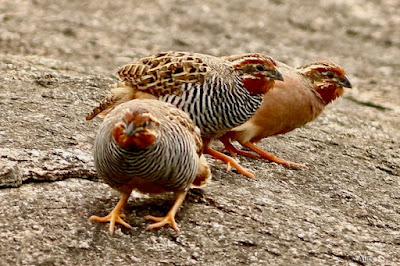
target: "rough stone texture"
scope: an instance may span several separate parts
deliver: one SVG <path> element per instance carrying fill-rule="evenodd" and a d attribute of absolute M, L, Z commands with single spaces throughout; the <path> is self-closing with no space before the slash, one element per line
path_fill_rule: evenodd
<path fill-rule="evenodd" d="M 0 242 L 0 265 L 124 265 L 128 264 L 171 265 L 224 265 L 251 264 L 318 265 L 322 264 L 345 265 L 369 264 L 394 265 L 400 263 L 400 55 L 400 4 L 397 0 L 377 1 L 298 1 L 262 0 L 240 1 L 112 1 L 108 3 L 96 1 L 0 1 Z M 257 179 L 253 182 L 233 172 L 227 173 L 224 167 L 211 159 L 213 182 L 203 190 L 192 190 L 176 218 L 182 231 L 176 234 L 170 227 L 146 233 L 143 215 L 164 215 L 173 203 L 172 195 L 152 197 L 134 193 L 125 210 L 133 231 L 119 227 L 113 237 L 108 236 L 106 224 L 90 224 L 87 219 L 91 214 L 103 215 L 112 209 L 118 200 L 118 194 L 97 180 L 90 151 L 99 121 L 84 122 L 85 115 L 107 92 L 107 86 L 116 80 L 114 73 L 118 67 L 136 58 L 165 50 L 187 50 L 219 55 L 247 52 L 265 52 L 277 59 L 294 66 L 321 59 L 334 60 L 346 69 L 355 88 L 327 108 L 317 120 L 295 132 L 261 141 L 262 147 L 284 158 L 308 165 L 310 169 L 303 171 L 289 170 L 277 165 L 251 159 L 239 158 L 244 165 L 257 171 Z"/>
<path fill-rule="evenodd" d="M 22 175 L 19 167 L 17 163 L 16 162 L 4 161 L 0 161 L 0 187 L 18 187 L 23 184 L 22 183 Z"/>
<path fill-rule="evenodd" d="M 33 181 L 53 181 L 62 180 L 69 177 L 77 177 L 98 180 L 93 163 L 93 159 L 90 153 L 75 149 L 71 150 L 63 149 L 57 149 L 56 147 L 52 150 L 42 150 L 16 149 L 4 148 L 0 149 L 0 156 L 5 164 L 4 170 L 0 174 L 0 187 L 18 187 L 23 183 L 27 183 Z"/>

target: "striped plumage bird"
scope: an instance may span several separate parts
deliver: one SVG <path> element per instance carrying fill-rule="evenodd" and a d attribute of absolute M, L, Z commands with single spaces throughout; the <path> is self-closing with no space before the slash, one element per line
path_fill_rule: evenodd
<path fill-rule="evenodd" d="M 97 173 L 109 185 L 123 194 L 120 201 L 111 213 L 105 217 L 91 216 L 89 221 L 110 222 L 109 232 L 113 233 L 116 222 L 130 228 L 129 224 L 122 220 L 123 216 L 120 212 L 127 201 L 133 189 L 146 193 L 155 193 L 174 192 L 177 198 L 174 205 L 165 217 L 145 216 L 146 219 L 157 221 L 146 229 L 156 228 L 169 224 L 178 232 L 174 217 L 179 207 L 182 203 L 189 188 L 194 186 L 198 187 L 204 185 L 211 176 L 209 167 L 202 152 L 203 146 L 199 130 L 194 124 L 186 113 L 167 103 L 149 99 L 147 100 L 134 100 L 121 104 L 109 113 L 100 126 L 94 145 L 94 160 Z"/>
<path fill-rule="evenodd" d="M 339 97 L 344 93 L 344 87 L 351 88 L 351 84 L 346 75 L 344 69 L 332 62 L 326 61 L 320 61 L 294 68 L 277 61 L 277 64 L 285 80 L 276 82 L 274 88 L 264 96 L 264 100 L 261 106 L 250 120 L 226 133 L 220 140 L 225 144 L 225 148 L 233 155 L 238 154 L 250 157 L 261 158 L 284 165 L 288 167 L 301 168 L 306 168 L 304 165 L 297 163 L 284 160 L 256 146 L 254 143 L 268 137 L 289 132 L 304 125 L 318 117 L 327 105 Z M 254 152 L 249 152 L 237 149 L 232 145 L 230 141 L 238 141 L 243 146 Z M 227 57 L 224 59 L 233 61 L 237 58 Z"/>
<path fill-rule="evenodd" d="M 97 115 L 104 116 L 117 105 L 130 99 L 143 98 L 156 99 L 171 103 L 188 114 L 194 122 L 200 129 L 204 144 L 204 152 L 224 161 L 234 167 L 240 172 L 249 177 L 254 177 L 254 172 L 242 167 L 232 158 L 212 149 L 209 145 L 212 139 L 218 138 L 230 129 L 246 122 L 255 112 L 263 100 L 263 94 L 273 87 L 275 80 L 282 80 L 282 76 L 277 68 L 274 60 L 267 55 L 251 54 L 238 55 L 235 60 L 230 61 L 204 54 L 183 52 L 165 52 L 141 59 L 120 69 L 118 73 L 122 82 L 118 83 L 108 96 L 87 117 L 88 121 Z"/>

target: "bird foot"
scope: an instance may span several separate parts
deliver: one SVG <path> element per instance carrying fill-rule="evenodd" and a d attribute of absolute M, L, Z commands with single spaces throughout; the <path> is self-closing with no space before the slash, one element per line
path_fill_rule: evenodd
<path fill-rule="evenodd" d="M 155 222 L 157 223 L 155 223 L 150 225 L 145 229 L 147 230 L 151 230 L 153 229 L 162 227 L 168 224 L 170 224 L 173 229 L 178 233 L 179 229 L 175 221 L 175 216 L 179 208 L 182 204 L 186 196 L 187 192 L 188 191 L 179 191 L 181 192 L 176 192 L 176 196 L 177 196 L 173 206 L 172 207 L 165 217 L 156 217 L 149 215 L 143 217 L 147 220 L 151 220 Z"/>
<path fill-rule="evenodd" d="M 224 163 L 227 164 L 227 171 L 230 171 L 233 166 L 240 173 L 252 179 L 255 179 L 255 172 L 249 169 L 243 167 L 234 159 L 228 156 L 213 149 L 209 148 L 208 148 L 203 152 L 209 154 L 215 158 L 220 160 Z"/>
<path fill-rule="evenodd" d="M 236 158 L 238 154 L 236 152 L 236 147 L 235 149 L 231 149 L 226 147 L 224 147 L 220 149 L 219 152 L 224 153 L 225 151 L 229 152 L 230 156 L 234 158 L 235 156 Z"/>
<path fill-rule="evenodd" d="M 230 172 L 232 169 L 231 165 L 228 161 L 227 166 L 227 172 Z"/>
<path fill-rule="evenodd" d="M 157 222 L 147 226 L 146 230 L 152 230 L 154 229 L 163 227 L 168 224 L 177 232 L 179 231 L 179 229 L 175 221 L 174 216 L 168 214 L 164 217 L 157 217 L 149 215 L 145 216 L 144 218 L 147 220 L 151 220 L 155 222 Z"/>
<path fill-rule="evenodd" d="M 281 159 L 279 160 L 281 161 L 275 162 L 282 165 L 283 165 L 288 168 L 297 169 L 308 169 L 308 167 L 302 164 L 297 163 L 288 161 Z"/>
<path fill-rule="evenodd" d="M 122 219 L 126 217 L 126 215 L 122 213 L 119 213 L 113 210 L 108 215 L 103 217 L 95 216 L 91 216 L 89 219 L 90 222 L 102 222 L 100 223 L 110 222 L 109 229 L 110 236 L 111 235 L 113 235 L 115 228 L 115 223 L 118 223 L 128 228 L 128 229 L 132 229 L 132 227 Z"/>
<path fill-rule="evenodd" d="M 224 148 L 221 149 L 220 152 L 228 151 L 231 156 L 231 157 L 235 157 L 238 155 L 239 155 L 252 158 L 261 158 L 259 154 L 254 153 L 245 151 L 238 149 L 233 145 L 229 139 L 225 137 L 221 137 L 219 140 L 224 144 Z"/>
<path fill-rule="evenodd" d="M 304 165 L 298 163 L 287 161 L 278 157 L 273 154 L 262 149 L 258 147 L 253 143 L 249 142 L 245 143 L 241 143 L 242 145 L 243 146 L 257 153 L 257 157 L 263 159 L 268 160 L 268 161 L 277 163 L 289 168 L 300 169 L 308 169 L 308 167 Z M 241 154 L 242 155 L 248 156 L 249 155 Z M 242 152 L 245 153 L 247 152 Z"/>
<path fill-rule="evenodd" d="M 253 177 L 248 176 L 248 177 L 253 178 L 255 177 L 255 171 L 254 171 L 250 169 L 241 167 L 243 168 L 241 169 L 247 172 L 253 176 Z M 227 162 L 226 164 L 227 168 L 226 170 L 227 172 L 231 172 L 232 170 L 232 166 L 230 162 Z M 224 161 L 220 161 L 217 163 L 221 164 L 225 164 L 225 162 Z M 243 174 L 242 171 L 241 173 Z"/>

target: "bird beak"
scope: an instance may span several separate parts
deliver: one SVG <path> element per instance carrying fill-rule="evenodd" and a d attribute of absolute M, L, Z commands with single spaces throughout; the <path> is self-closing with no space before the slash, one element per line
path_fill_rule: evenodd
<path fill-rule="evenodd" d="M 347 77 L 346 75 L 344 78 L 338 81 L 338 84 L 343 87 L 348 88 L 352 88 L 352 86 L 348 78 Z"/>
<path fill-rule="evenodd" d="M 135 134 L 137 130 L 134 129 L 134 126 L 132 121 L 125 129 L 125 133 L 127 136 L 131 136 Z"/>
<path fill-rule="evenodd" d="M 275 67 L 275 72 L 272 72 L 267 76 L 272 79 L 277 80 L 283 81 L 284 80 L 282 75 L 280 71 L 276 68 Z"/>

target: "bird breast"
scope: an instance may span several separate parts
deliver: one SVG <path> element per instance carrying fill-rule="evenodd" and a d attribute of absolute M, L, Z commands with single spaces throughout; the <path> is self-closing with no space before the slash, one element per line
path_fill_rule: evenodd
<path fill-rule="evenodd" d="M 258 137 L 263 138 L 288 132 L 296 128 L 300 127 L 313 120 L 322 112 L 325 106 L 321 102 L 315 94 L 310 83 L 311 82 L 296 75 L 291 77 L 285 77 L 285 82 L 277 81 L 274 88 L 264 95 L 264 101 L 259 109 L 249 121 L 262 129 Z"/>
<path fill-rule="evenodd" d="M 112 135 L 111 128 L 107 123 L 103 123 L 96 138 L 94 149 L 94 158 L 95 166 L 99 176 L 112 187 L 121 190 L 127 186 L 145 193 L 157 193 L 165 191 L 177 191 L 187 189 L 193 181 L 195 177 L 199 159 L 195 149 L 194 141 L 184 129 L 178 124 L 170 123 L 163 121 L 160 126 L 160 137 L 151 145 L 144 149 L 124 149 L 117 145 Z"/>

